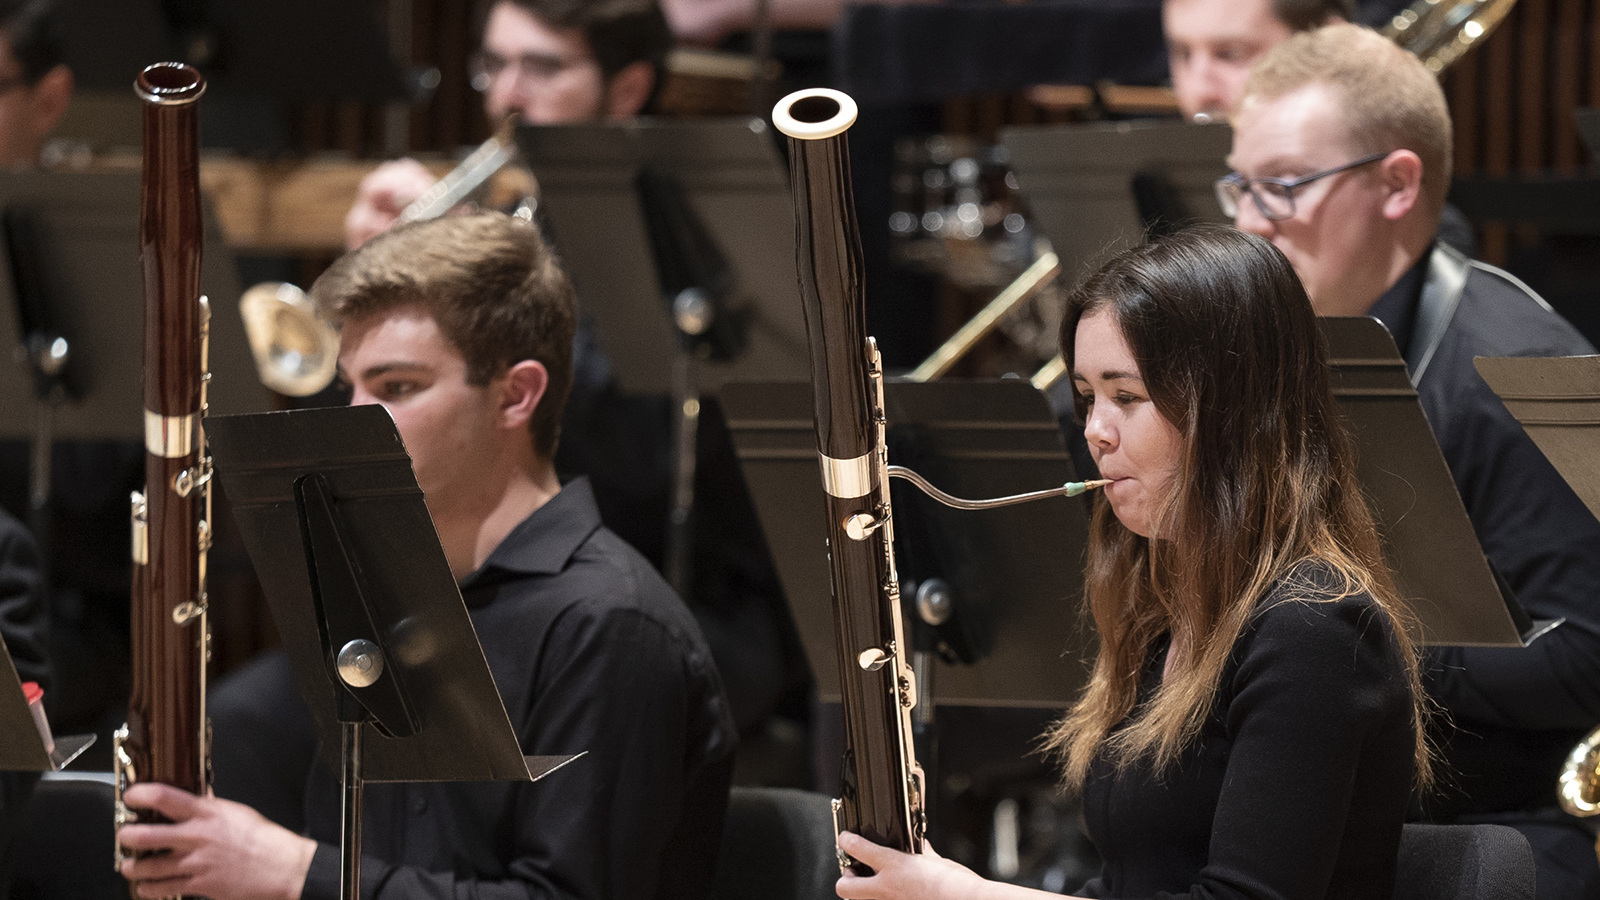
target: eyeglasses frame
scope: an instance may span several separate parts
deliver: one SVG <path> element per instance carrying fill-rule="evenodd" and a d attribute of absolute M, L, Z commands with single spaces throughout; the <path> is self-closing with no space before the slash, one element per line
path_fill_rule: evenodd
<path fill-rule="evenodd" d="M 1372 154 L 1342 165 L 1292 179 L 1274 177 L 1246 178 L 1235 170 L 1215 181 L 1214 189 L 1224 214 L 1233 217 L 1237 216 L 1238 201 L 1226 193 L 1228 185 L 1237 188 L 1242 195 L 1248 195 L 1262 216 L 1270 221 L 1281 221 L 1295 216 L 1295 190 L 1312 182 L 1387 158 L 1395 151 L 1390 150 Z M 1279 215 L 1269 211 L 1255 190 L 1255 185 L 1264 183 L 1272 184 L 1284 189 L 1289 208 L 1286 214 Z M 1235 207 L 1232 212 L 1227 211 L 1229 206 Z"/>

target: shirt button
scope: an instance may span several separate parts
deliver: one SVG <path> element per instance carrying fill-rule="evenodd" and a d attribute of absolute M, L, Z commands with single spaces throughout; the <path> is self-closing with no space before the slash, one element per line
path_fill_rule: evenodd
<path fill-rule="evenodd" d="M 426 811 L 428 804 L 427 799 L 423 797 L 416 797 L 413 801 L 412 806 L 415 813 L 420 815 Z"/>

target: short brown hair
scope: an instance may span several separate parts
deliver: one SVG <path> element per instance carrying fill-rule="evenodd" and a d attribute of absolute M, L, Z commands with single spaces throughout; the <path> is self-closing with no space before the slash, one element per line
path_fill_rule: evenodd
<path fill-rule="evenodd" d="M 553 458 L 572 381 L 572 347 L 576 314 L 575 292 L 553 253 L 531 223 L 501 213 L 487 212 L 412 223 L 391 229 L 337 260 L 312 286 L 311 297 L 320 313 L 336 324 L 380 314 L 408 304 L 425 308 L 466 361 L 468 383 L 482 386 L 517 362 L 535 359 L 547 369 L 549 382 L 530 422 L 536 453 Z"/>
<path fill-rule="evenodd" d="M 589 51 L 608 79 L 635 62 L 646 62 L 659 70 L 673 44 L 672 34 L 658 0 L 490 0 L 482 4 L 479 20 L 480 42 L 488 14 L 496 4 L 504 2 L 519 8 L 553 29 L 578 31 L 587 43 Z"/>
<path fill-rule="evenodd" d="M 1242 91 L 1240 105 L 1253 98 L 1273 100 L 1312 84 L 1325 84 L 1339 95 L 1345 126 L 1357 154 L 1408 149 L 1420 156 L 1423 168 L 1423 192 L 1435 213 L 1443 207 L 1451 176 L 1452 133 L 1448 107 L 1438 82 L 1416 56 L 1369 29 L 1351 24 L 1336 24 L 1294 36 L 1272 50 L 1254 65 Z"/>

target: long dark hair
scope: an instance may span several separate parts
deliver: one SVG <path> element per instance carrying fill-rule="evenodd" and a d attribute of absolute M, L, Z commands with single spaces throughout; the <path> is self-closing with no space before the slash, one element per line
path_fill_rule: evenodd
<path fill-rule="evenodd" d="M 1317 560 L 1343 584 L 1336 594 L 1309 586 L 1293 599 L 1330 600 L 1364 590 L 1388 613 L 1413 689 L 1418 784 L 1430 784 L 1431 773 L 1412 621 L 1397 600 L 1372 519 L 1355 476 L 1353 451 L 1331 395 L 1324 347 L 1308 297 L 1285 257 L 1267 241 L 1232 228 L 1201 225 L 1119 254 L 1071 294 L 1062 326 L 1062 348 L 1071 371 L 1078 322 L 1092 312 L 1112 314 L 1136 361 L 1152 403 L 1182 436 L 1182 454 L 1173 494 L 1158 510 L 1153 541 L 1123 527 L 1104 500 L 1098 500 L 1092 525 L 1087 580 L 1088 607 L 1101 639 L 1091 683 L 1046 740 L 1062 758 L 1066 786 L 1080 787 L 1092 759 L 1103 750 L 1121 767 L 1144 757 L 1164 767 L 1195 737 L 1209 712 L 1232 647 L 1266 593 L 1303 561 Z M 1139 677 L 1155 641 L 1171 636 L 1173 667 L 1148 703 L 1135 710 Z M 1112 730 L 1132 713 L 1128 727 Z"/>

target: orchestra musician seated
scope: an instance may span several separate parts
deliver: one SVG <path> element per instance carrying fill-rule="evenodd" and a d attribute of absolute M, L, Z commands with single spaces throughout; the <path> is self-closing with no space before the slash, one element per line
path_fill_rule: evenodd
<path fill-rule="evenodd" d="M 1045 740 L 1063 764 L 1063 785 L 1082 797 L 1086 829 L 1103 857 L 1102 873 L 1077 892 L 1088 897 L 1390 898 L 1402 826 L 1411 789 L 1431 783 L 1431 768 L 1413 622 L 1399 602 L 1354 470 L 1353 450 L 1331 395 L 1326 354 L 1309 300 L 1285 257 L 1259 237 L 1205 225 L 1124 252 L 1101 268 L 1069 296 L 1061 338 L 1086 436 L 1102 477 L 1114 480 L 1095 503 L 1087 560 L 1087 607 L 1101 639 L 1089 684 Z M 905 855 L 846 832 L 839 846 L 875 874 L 843 876 L 839 896 L 880 900 L 1056 896 L 990 881 L 931 852 Z"/>
<path fill-rule="evenodd" d="M 1235 104 L 1253 63 L 1291 35 L 1341 21 L 1353 21 L 1354 0 L 1163 0 L 1161 8 L 1163 32 L 1168 55 L 1170 76 L 1180 112 L 1187 119 L 1204 122 L 1222 121 Z"/>
<path fill-rule="evenodd" d="M 657 0 L 494 0 L 484 20 L 480 48 L 472 58 L 472 85 L 482 93 L 485 113 L 492 124 L 513 115 L 526 124 L 558 124 L 631 118 L 640 112 L 653 94 L 660 68 L 673 39 Z M 364 178 L 345 221 L 346 247 L 352 249 L 393 225 L 402 211 L 435 183 L 434 175 L 412 158 L 385 163 Z"/>
<path fill-rule="evenodd" d="M 1262 59 L 1250 75 L 1234 118 L 1231 174 L 1218 187 L 1238 227 L 1272 241 L 1290 259 L 1320 315 L 1375 316 L 1395 338 L 1484 552 L 1534 618 L 1567 621 L 1526 648 L 1440 648 L 1429 653 L 1428 688 L 1456 726 L 1439 740 L 1455 782 L 1425 803 L 1427 817 L 1443 822 L 1493 822 L 1519 828 L 1535 848 L 1539 898 L 1600 898 L 1600 879 L 1591 832 L 1557 808 L 1556 783 L 1565 757 L 1600 716 L 1600 525 L 1474 369 L 1474 356 L 1559 356 L 1593 354 L 1595 348 L 1526 286 L 1505 272 L 1467 259 L 1436 237 L 1450 179 L 1452 127 L 1443 91 L 1420 61 L 1372 31 L 1341 24 L 1291 38 Z"/>
<path fill-rule="evenodd" d="M 339 365 L 357 403 L 381 403 L 396 420 L 448 561 L 525 754 L 588 754 L 538 783 L 368 784 L 362 895 L 389 899 L 414 897 L 698 898 L 708 889 L 728 793 L 735 734 L 719 677 L 694 618 L 644 558 L 602 525 L 586 480 L 558 483 L 552 461 L 569 386 L 575 309 L 572 288 L 533 225 L 499 213 L 482 213 L 399 226 L 340 259 L 313 285 L 312 296 L 322 313 L 342 325 Z M 123 870 L 143 897 L 332 898 L 339 896 L 340 791 L 332 766 L 314 765 L 303 781 L 306 835 L 294 834 L 240 803 L 144 782 L 127 789 L 128 805 L 157 811 L 175 824 L 128 824 L 118 838 L 129 850 L 167 852 L 128 859 Z"/>

